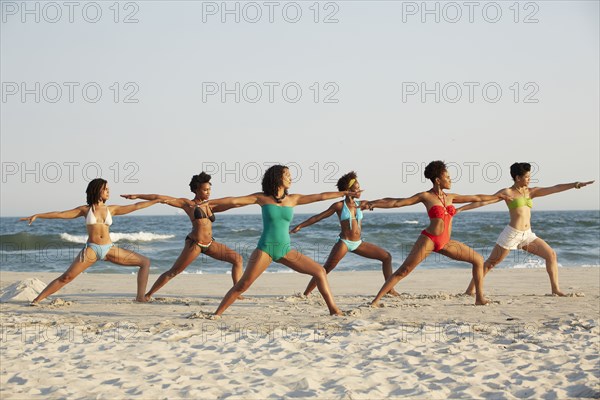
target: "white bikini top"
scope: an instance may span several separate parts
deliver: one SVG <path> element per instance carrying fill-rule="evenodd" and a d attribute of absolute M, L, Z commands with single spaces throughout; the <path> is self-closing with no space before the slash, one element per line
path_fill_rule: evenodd
<path fill-rule="evenodd" d="M 90 225 L 98 223 L 95 215 L 93 210 L 93 206 L 90 206 L 89 210 L 86 216 L 86 225 Z M 112 223 L 112 217 L 110 211 L 107 206 L 107 214 L 105 219 L 104 222 L 105 225 L 110 226 Z"/>

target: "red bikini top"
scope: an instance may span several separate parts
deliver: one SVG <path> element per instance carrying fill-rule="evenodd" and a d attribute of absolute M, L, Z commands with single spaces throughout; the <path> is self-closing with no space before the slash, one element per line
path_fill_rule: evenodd
<path fill-rule="evenodd" d="M 433 205 L 428 211 L 428 216 L 431 218 L 443 218 L 446 213 L 451 217 L 455 215 L 456 213 L 456 209 L 454 205 L 450 205 L 446 207 L 446 209 L 441 205 Z"/>

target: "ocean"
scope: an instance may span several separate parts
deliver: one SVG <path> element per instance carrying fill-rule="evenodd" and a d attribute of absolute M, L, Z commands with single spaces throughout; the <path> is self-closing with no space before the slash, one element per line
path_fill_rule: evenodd
<path fill-rule="evenodd" d="M 52 220 L 38 219 L 31 225 L 12 217 L 1 217 L 0 222 L 0 262 L 2 271 L 41 272 L 63 272 L 82 248 L 87 238 L 83 219 L 67 220 Z M 532 215 L 532 230 L 557 252 L 559 266 L 600 267 L 600 211 L 535 211 Z M 111 236 L 116 245 L 141 253 L 151 259 L 151 273 L 160 273 L 170 268 L 184 245 L 184 239 L 192 227 L 186 215 L 150 216 L 127 215 L 114 217 Z M 429 221 L 425 212 L 413 213 L 380 213 L 367 211 L 363 220 L 363 239 L 384 248 L 392 254 L 394 270 L 398 268 Z M 452 239 L 461 241 L 474 248 L 486 258 L 489 254 L 499 234 L 508 222 L 508 212 L 464 212 L 454 218 Z M 235 215 L 221 212 L 212 228 L 215 239 L 242 254 L 245 263 L 256 246 L 262 230 L 261 215 Z M 293 247 L 323 264 L 339 233 L 339 223 L 335 215 L 291 236 Z M 231 273 L 230 265 L 201 254 L 184 272 L 194 274 L 216 274 Z M 543 268 L 545 264 L 542 259 L 520 250 L 514 250 L 497 268 Z M 358 271 L 381 270 L 380 262 L 349 253 L 337 266 L 336 271 Z M 435 252 L 417 268 L 470 268 L 469 264 L 451 260 Z M 106 262 L 97 262 L 86 273 L 134 273 L 138 271 Z M 292 272 L 287 267 L 273 262 L 266 272 Z M 292 227 L 308 218 L 312 214 L 295 214 Z"/>

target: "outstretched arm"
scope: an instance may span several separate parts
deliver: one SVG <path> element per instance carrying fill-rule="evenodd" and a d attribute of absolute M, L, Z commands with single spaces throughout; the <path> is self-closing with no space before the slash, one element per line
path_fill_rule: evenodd
<path fill-rule="evenodd" d="M 295 205 L 303 205 L 325 200 L 329 200 L 348 195 L 356 195 L 359 193 L 355 192 L 345 191 L 339 192 L 325 192 L 317 194 L 304 195 L 300 194 L 294 194 L 289 196 L 294 200 Z"/>
<path fill-rule="evenodd" d="M 487 205 L 496 203 L 500 201 L 501 199 L 499 198 L 495 198 L 497 199 L 487 201 L 475 202 L 467 204 L 461 207 L 456 209 L 457 213 L 474 209 L 482 207 Z"/>
<path fill-rule="evenodd" d="M 237 208 L 242 206 L 240 205 L 227 204 L 213 205 L 211 200 L 210 206 L 213 213 L 223 212 L 233 208 Z"/>
<path fill-rule="evenodd" d="M 544 196 L 568 190 L 573 188 L 578 189 L 594 183 L 594 181 L 588 181 L 586 182 L 576 182 L 564 184 L 559 184 L 551 187 L 535 188 L 531 188 L 529 192 L 531 198 Z"/>
<path fill-rule="evenodd" d="M 249 195 L 245 196 L 233 197 L 228 197 L 212 200 L 210 200 L 210 204 L 214 212 L 219 212 L 224 211 L 228 209 L 237 207 L 241 207 L 258 203 L 258 199 L 261 193 L 256 193 Z"/>
<path fill-rule="evenodd" d="M 290 233 L 297 233 L 301 229 L 305 227 L 309 226 L 321 220 L 329 217 L 335 213 L 336 205 L 338 203 L 333 203 L 328 209 L 324 211 L 319 214 L 315 215 L 304 221 L 299 224 L 290 231 Z"/>
<path fill-rule="evenodd" d="M 416 204 L 422 201 L 422 193 L 418 193 L 408 198 L 385 198 L 372 201 L 368 202 L 367 206 L 371 211 L 375 208 L 397 208 Z"/>
<path fill-rule="evenodd" d="M 146 208 L 158 203 L 167 203 L 169 200 L 156 199 L 154 200 L 139 202 L 131 205 L 125 206 L 109 206 L 112 215 L 123 215 L 142 209 Z"/>
<path fill-rule="evenodd" d="M 73 219 L 82 216 L 84 216 L 89 206 L 81 206 L 76 208 L 69 210 L 57 212 L 51 212 L 39 214 L 35 214 L 28 217 L 20 218 L 21 222 L 27 220 L 30 226 L 37 218 L 50 219 Z"/>
<path fill-rule="evenodd" d="M 503 192 L 505 191 L 502 190 L 493 195 L 486 195 L 482 194 L 474 195 L 462 195 L 454 194 L 452 198 L 452 203 L 465 203 L 484 202 L 487 204 L 491 204 L 501 200 L 512 200 L 512 197 Z M 493 202 L 491 203 L 486 203 L 488 202 Z"/>
<path fill-rule="evenodd" d="M 156 194 L 122 194 L 121 197 L 132 200 L 136 199 L 149 200 L 158 200 L 164 203 L 177 208 L 183 208 L 188 204 L 188 200 L 184 198 L 177 198 L 169 196 Z"/>

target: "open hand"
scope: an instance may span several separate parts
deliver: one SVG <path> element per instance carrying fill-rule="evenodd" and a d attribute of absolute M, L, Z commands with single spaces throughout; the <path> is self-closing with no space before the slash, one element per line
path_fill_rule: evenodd
<path fill-rule="evenodd" d="M 138 199 L 138 196 L 134 194 L 122 194 L 121 197 L 132 200 L 137 199 Z"/>
<path fill-rule="evenodd" d="M 37 216 L 38 215 L 33 215 L 29 217 L 20 218 L 20 221 L 28 221 L 28 225 L 30 225 L 36 220 Z"/>
<path fill-rule="evenodd" d="M 591 184 L 595 182 L 595 181 L 591 180 L 593 181 L 582 182 L 578 182 L 579 187 L 577 188 L 581 188 Z"/>
<path fill-rule="evenodd" d="M 364 210 L 368 210 L 373 211 L 374 208 L 372 202 L 368 201 L 361 201 L 361 209 Z"/>

